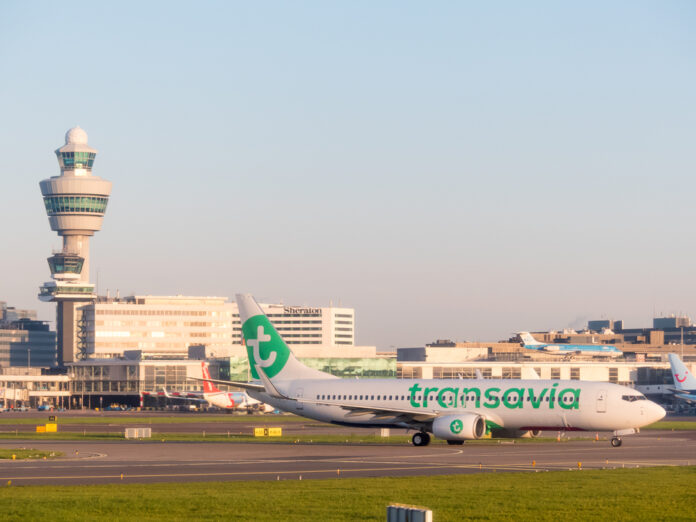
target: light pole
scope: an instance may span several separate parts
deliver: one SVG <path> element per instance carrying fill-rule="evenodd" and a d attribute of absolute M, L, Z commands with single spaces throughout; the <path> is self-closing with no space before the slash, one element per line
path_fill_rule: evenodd
<path fill-rule="evenodd" d="M 30 355 L 31 353 L 31 349 L 29 348 L 27 348 L 28 360 L 27 367 L 30 368 L 31 368 L 31 359 Z"/>

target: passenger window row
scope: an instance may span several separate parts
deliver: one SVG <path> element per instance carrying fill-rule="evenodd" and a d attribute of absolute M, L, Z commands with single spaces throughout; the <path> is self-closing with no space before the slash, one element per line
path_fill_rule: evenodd
<path fill-rule="evenodd" d="M 410 400 L 410 396 L 405 396 L 391 395 L 387 396 L 377 395 L 375 399 L 375 395 L 319 395 L 319 393 L 316 397 L 317 400 L 390 400 L 400 400 L 402 401 L 406 400 Z"/>
<path fill-rule="evenodd" d="M 408 401 L 412 400 L 410 396 L 376 395 L 335 395 L 316 394 L 316 400 L 379 400 L 390 401 L 395 400 Z M 460 402 L 465 402 L 481 401 L 481 397 L 473 396 L 464 396 L 460 397 Z M 621 398 L 630 402 L 638 400 L 646 400 L 645 396 L 638 396 L 626 395 Z M 574 396 L 566 395 L 562 399 L 559 397 L 556 402 L 563 402 L 570 403 L 575 400 Z M 442 396 L 443 402 L 452 403 L 453 399 L 451 394 Z M 431 395 L 425 399 L 432 402 L 437 400 L 437 396 Z M 513 401 L 517 401 L 519 397 L 510 395 L 509 400 Z M 413 397 L 419 402 L 423 400 L 423 395 Z M 541 400 L 549 403 L 551 397 L 547 396 Z M 531 403 L 531 397 L 527 396 L 526 401 Z"/>

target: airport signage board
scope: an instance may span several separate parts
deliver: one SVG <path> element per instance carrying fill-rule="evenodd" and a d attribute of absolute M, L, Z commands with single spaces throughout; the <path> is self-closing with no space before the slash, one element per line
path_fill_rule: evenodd
<path fill-rule="evenodd" d="M 278 427 L 274 428 L 263 427 L 265 428 L 254 428 L 254 437 L 282 436 L 282 428 Z"/>

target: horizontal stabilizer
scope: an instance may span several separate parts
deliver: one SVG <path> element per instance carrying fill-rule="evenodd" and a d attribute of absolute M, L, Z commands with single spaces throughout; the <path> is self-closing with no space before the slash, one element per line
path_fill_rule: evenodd
<path fill-rule="evenodd" d="M 240 388 L 245 389 L 257 391 L 265 391 L 265 387 L 261 384 L 246 382 L 231 381 L 212 379 L 206 379 L 194 377 L 187 377 L 188 379 L 193 380 L 204 382 L 209 382 L 217 384 L 221 384 Z"/>

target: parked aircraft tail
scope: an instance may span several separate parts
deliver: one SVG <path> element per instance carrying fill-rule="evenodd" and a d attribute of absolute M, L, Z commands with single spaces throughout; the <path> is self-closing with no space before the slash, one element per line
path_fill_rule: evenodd
<path fill-rule="evenodd" d="M 696 377 L 688 370 L 686 366 L 676 354 L 671 353 L 668 355 L 675 387 L 679 391 L 696 391 Z"/>
<path fill-rule="evenodd" d="M 543 343 L 538 341 L 528 332 L 519 332 L 518 336 L 519 335 L 525 347 L 530 346 L 534 347 L 535 346 L 541 346 L 545 344 Z"/>
<path fill-rule="evenodd" d="M 219 389 L 214 383 L 209 380 L 203 380 L 204 389 L 204 393 L 208 394 L 215 393 L 220 393 Z M 210 372 L 208 366 L 205 361 L 201 361 L 203 379 L 211 379 Z"/>

